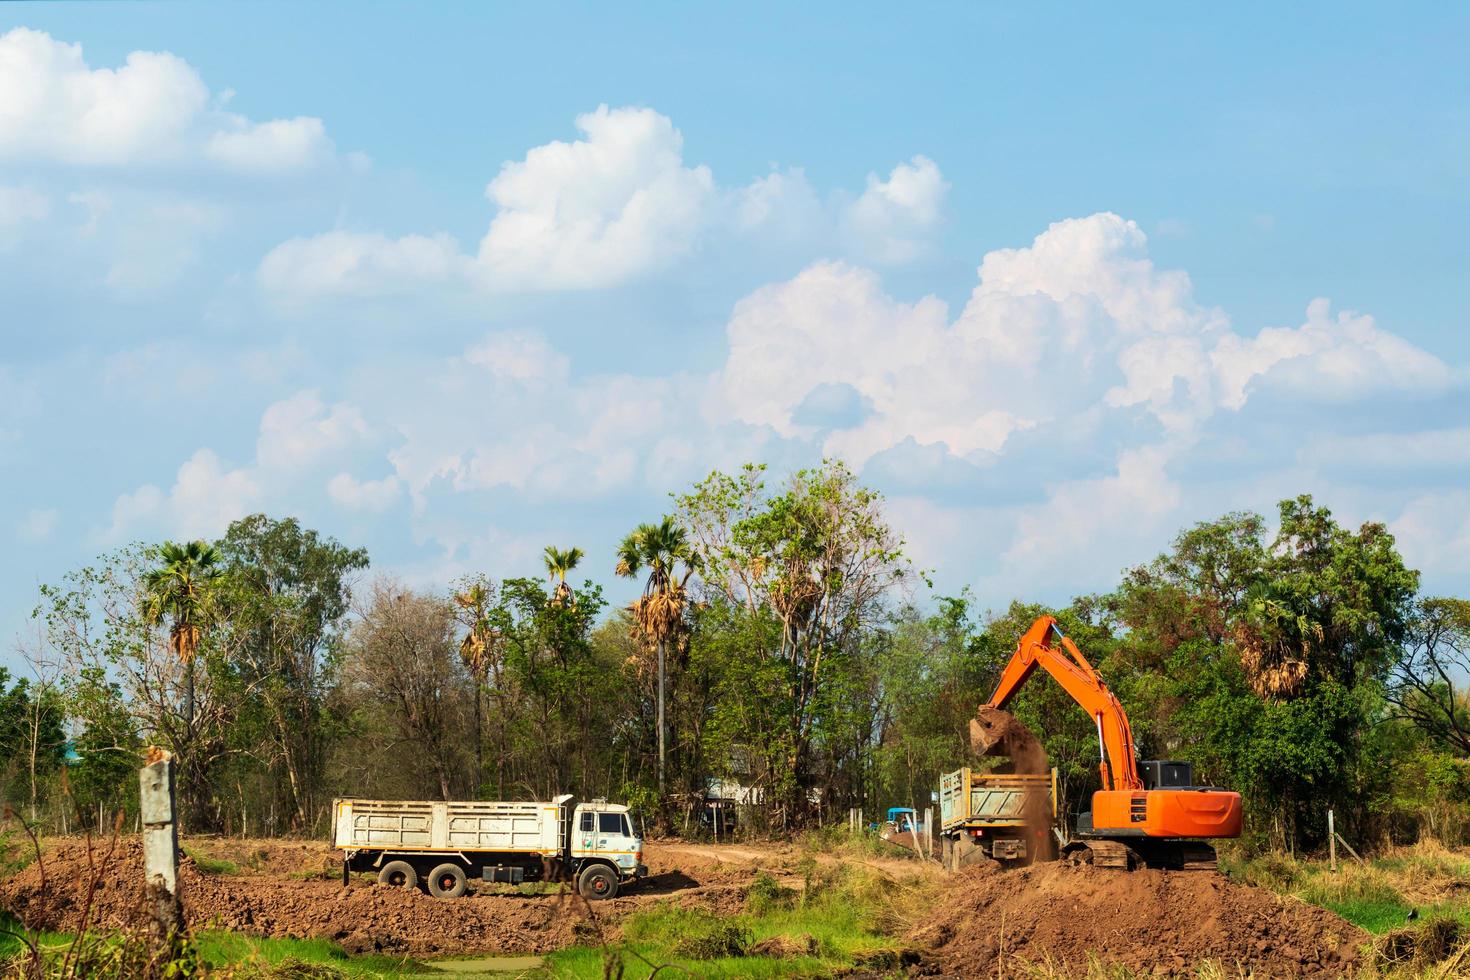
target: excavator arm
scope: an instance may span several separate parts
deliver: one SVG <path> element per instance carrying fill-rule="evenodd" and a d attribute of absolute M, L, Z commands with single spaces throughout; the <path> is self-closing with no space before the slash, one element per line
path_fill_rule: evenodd
<path fill-rule="evenodd" d="M 1003 710 L 1038 667 L 1049 673 L 1095 722 L 1099 734 L 1101 785 L 1106 790 L 1142 790 L 1143 784 L 1138 771 L 1132 734 L 1127 716 L 1121 704 L 1073 642 L 1063 634 L 1053 616 L 1038 618 L 1021 638 L 986 706 Z"/>

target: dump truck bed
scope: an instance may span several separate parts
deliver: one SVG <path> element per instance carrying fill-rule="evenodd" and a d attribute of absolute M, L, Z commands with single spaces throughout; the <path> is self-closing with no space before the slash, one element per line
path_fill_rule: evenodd
<path fill-rule="evenodd" d="M 493 852 L 517 852 L 553 854 L 560 850 L 567 810 L 558 802 L 428 801 L 393 801 L 362 799 L 337 799 L 334 808 L 334 846 L 343 850 Z"/>
<path fill-rule="evenodd" d="M 1032 775 L 976 773 L 967 767 L 941 776 L 940 797 L 940 825 L 942 830 L 981 827 L 1019 827 L 1024 825 L 1024 807 L 1029 794 L 1044 793 L 1049 811 L 1055 816 L 1056 798 L 1056 773 Z"/>

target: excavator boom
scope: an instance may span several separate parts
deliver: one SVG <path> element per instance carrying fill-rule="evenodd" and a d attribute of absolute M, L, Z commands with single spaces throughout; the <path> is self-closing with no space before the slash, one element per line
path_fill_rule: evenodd
<path fill-rule="evenodd" d="M 1002 710 L 1039 666 L 1050 674 L 1093 719 L 1098 729 L 1101 755 L 1100 766 L 1103 789 L 1124 790 L 1142 789 L 1143 784 L 1137 770 L 1131 728 L 1122 705 L 1078 648 L 1063 634 L 1054 618 L 1045 615 L 1037 619 L 1022 637 L 987 706 Z M 1059 640 L 1060 648 L 1048 642 L 1054 635 Z"/>

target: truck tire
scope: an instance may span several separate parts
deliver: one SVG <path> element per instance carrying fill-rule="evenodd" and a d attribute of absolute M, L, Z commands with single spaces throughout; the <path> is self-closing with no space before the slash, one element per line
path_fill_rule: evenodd
<path fill-rule="evenodd" d="M 579 893 L 587 900 L 603 900 L 615 897 L 618 890 L 618 876 L 613 870 L 605 865 L 596 864 L 588 867 L 579 875 L 578 886 Z"/>
<path fill-rule="evenodd" d="M 434 868 L 430 874 L 427 883 L 430 894 L 437 898 L 450 899 L 463 896 L 467 888 L 467 879 L 465 871 L 461 866 L 451 863 L 444 863 Z"/>
<path fill-rule="evenodd" d="M 417 873 L 408 862 L 399 860 L 390 862 L 383 866 L 378 875 L 378 884 L 408 889 L 416 888 L 418 883 Z"/>

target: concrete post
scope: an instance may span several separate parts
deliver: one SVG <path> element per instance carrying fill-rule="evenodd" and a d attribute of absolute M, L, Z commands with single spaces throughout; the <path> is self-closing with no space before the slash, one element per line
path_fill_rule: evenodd
<path fill-rule="evenodd" d="M 1336 837 L 1334 811 L 1330 808 L 1327 815 L 1329 844 L 1329 851 L 1330 871 L 1337 872 Z"/>
<path fill-rule="evenodd" d="M 161 748 L 153 747 L 148 752 L 147 763 L 140 771 L 140 820 L 144 845 L 146 905 L 159 939 L 170 940 L 180 932 L 184 924 L 178 888 L 179 847 L 177 834 L 174 762 L 172 755 Z"/>

